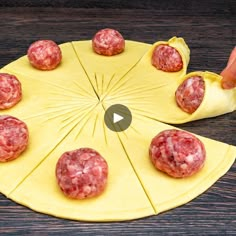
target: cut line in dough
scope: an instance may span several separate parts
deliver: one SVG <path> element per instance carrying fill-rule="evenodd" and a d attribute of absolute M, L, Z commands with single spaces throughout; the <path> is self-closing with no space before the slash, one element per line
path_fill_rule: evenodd
<path fill-rule="evenodd" d="M 152 165 L 148 157 L 148 150 L 151 140 L 156 134 L 165 129 L 175 128 L 160 122 L 175 123 L 182 123 L 198 119 L 215 116 L 235 110 L 236 103 L 235 98 L 236 88 L 230 91 L 222 90 L 219 86 L 221 76 L 208 72 L 192 72 L 203 75 L 206 82 L 206 92 L 203 102 L 197 111 L 191 115 L 184 113 L 177 106 L 174 100 L 174 91 L 183 80 L 186 74 L 190 51 L 182 38 L 174 37 L 166 42 L 161 41 L 152 45 L 133 41 L 126 40 L 126 48 L 124 52 L 113 57 L 106 57 L 95 54 L 92 50 L 90 40 L 67 43 L 60 45 L 63 57 L 61 64 L 53 71 L 40 71 L 30 66 L 26 55 L 4 67 L 0 71 L 15 74 L 22 83 L 23 97 L 21 102 L 9 110 L 0 111 L 0 115 L 9 114 L 23 120 L 29 126 L 30 142 L 28 148 L 18 159 L 7 163 L 0 163 L 0 192 L 9 198 L 36 211 L 62 218 L 85 221 L 120 221 L 140 218 L 157 214 L 181 205 L 195 198 L 206 190 L 226 173 L 235 160 L 236 154 L 236 147 L 198 136 L 206 146 L 207 160 L 203 169 L 193 177 L 182 179 L 175 179 L 157 171 Z M 104 193 L 95 198 L 80 200 L 74 200 L 66 198 L 57 185 L 55 174 L 55 166 L 58 159 L 65 151 L 77 149 L 83 147 L 89 147 L 95 149 L 107 160 L 109 168 L 108 185 Z M 176 48 L 183 58 L 184 66 L 180 72 L 171 73 L 160 71 L 151 65 L 150 59 L 152 51 L 156 45 L 161 43 L 165 43 Z M 106 109 L 113 104 L 122 104 L 128 107 L 132 113 L 133 119 L 131 126 L 123 132 L 115 133 L 106 127 L 104 121 L 104 114 Z M 213 98 L 213 94 L 218 94 L 217 99 Z"/>

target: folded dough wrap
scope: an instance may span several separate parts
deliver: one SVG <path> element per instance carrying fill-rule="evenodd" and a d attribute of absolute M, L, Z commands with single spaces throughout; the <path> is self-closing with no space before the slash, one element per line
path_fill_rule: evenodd
<path fill-rule="evenodd" d="M 221 81 L 222 77 L 218 74 L 206 71 L 205 72 L 199 71 L 195 71 L 197 72 L 192 72 L 188 74 L 179 80 L 180 83 L 186 79 L 193 76 L 201 76 L 205 83 L 205 92 L 203 100 L 201 104 L 198 108 L 194 113 L 190 115 L 186 113 L 181 115 L 183 115 L 181 119 L 183 123 L 194 120 L 218 116 L 227 113 L 234 111 L 236 108 L 236 89 L 226 90 L 221 88 Z M 171 119 L 166 118 L 166 122 L 174 123 L 176 122 Z M 177 105 L 172 103 L 172 108 L 170 103 L 169 109 L 172 110 Z M 180 110 L 178 113 L 182 113 Z"/>
<path fill-rule="evenodd" d="M 199 71 L 190 73 L 186 75 L 187 66 L 189 61 L 189 49 L 182 38 L 173 37 L 169 41 L 165 42 L 163 41 L 155 43 L 132 70 L 117 83 L 109 93 L 109 96 L 105 98 L 112 104 L 119 99 L 119 103 L 127 106 L 134 110 L 138 113 L 150 118 L 167 123 L 174 124 L 180 124 L 195 120 L 206 118 L 213 117 L 234 111 L 236 108 L 236 88 L 231 90 L 225 90 L 221 88 L 221 81 L 222 77 L 216 73 Z M 175 92 L 182 81 L 192 76 L 202 76 L 205 82 L 205 94 L 202 103 L 194 113 L 189 114 L 181 110 L 177 105 L 175 99 Z M 167 44 L 177 49 L 182 56 L 183 64 L 183 69 L 178 72 L 166 72 L 156 69 L 151 63 L 152 53 L 155 47 L 160 44 Z"/>

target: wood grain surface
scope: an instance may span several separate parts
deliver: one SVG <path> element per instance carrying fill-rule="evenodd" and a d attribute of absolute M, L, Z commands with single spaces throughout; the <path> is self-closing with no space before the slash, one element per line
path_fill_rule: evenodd
<path fill-rule="evenodd" d="M 73 1 L 49 1 L 39 1 L 41 5 L 31 1 L 24 0 L 20 2 L 22 7 L 17 7 L 17 1 L 0 1 L 0 67 L 5 65 L 25 54 L 30 43 L 39 39 L 51 39 L 59 43 L 75 40 L 91 39 L 97 30 L 106 27 L 114 28 L 120 31 L 126 39 L 152 43 L 158 40 L 166 40 L 173 36 L 179 36 L 184 37 L 191 50 L 191 59 L 188 72 L 196 70 L 207 70 L 219 73 L 225 66 L 230 52 L 236 43 L 236 1 L 174 1 L 132 1 L 122 5 L 121 1 L 115 0 L 112 6 L 111 1 L 102 3 L 101 1 L 81 1 L 81 5 Z M 0 194 L 0 235 L 114 235 L 236 235 L 236 164 L 234 164 L 225 176 L 216 183 L 206 192 L 187 204 L 159 215 L 126 222 L 102 223 L 90 223 L 59 219 L 54 217 L 41 214 L 15 203 Z M 236 111 L 219 117 L 192 122 L 177 126 L 186 130 L 217 140 L 231 144 L 236 146 Z"/>

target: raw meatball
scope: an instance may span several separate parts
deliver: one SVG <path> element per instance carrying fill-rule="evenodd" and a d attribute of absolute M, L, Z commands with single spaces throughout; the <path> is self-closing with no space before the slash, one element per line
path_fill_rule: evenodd
<path fill-rule="evenodd" d="M 205 91 L 205 84 L 203 78 L 200 76 L 194 76 L 187 79 L 180 85 L 176 91 L 175 96 L 176 102 L 179 107 L 184 111 L 191 114 L 197 110 L 197 109 L 200 105 L 203 99 Z"/>
<path fill-rule="evenodd" d="M 151 160 L 154 165 L 157 169 L 162 171 L 175 178 L 180 178 L 190 176 L 197 172 L 203 167 L 206 156 L 205 148 L 202 142 L 197 138 L 191 134 L 187 132 L 173 129 L 174 130 L 167 130 L 163 131 L 153 138 L 150 147 L 149 152 Z"/>
<path fill-rule="evenodd" d="M 0 73 L 0 109 L 7 109 L 12 107 L 20 101 L 22 97 L 21 83 L 19 81 L 16 77 L 16 76 L 5 73 Z"/>
<path fill-rule="evenodd" d="M 181 56 L 177 50 L 173 47 L 172 47 L 168 45 L 162 44 L 157 46 L 156 46 L 153 52 L 152 57 L 152 65 L 156 67 L 158 69 L 167 72 L 175 72 L 179 71 L 183 68 L 183 64 Z"/>
<path fill-rule="evenodd" d="M 98 54 L 104 55 L 106 56 L 110 56 L 118 54 L 124 51 L 125 45 L 125 41 L 122 35 L 117 31 L 113 29 L 106 28 L 101 30 L 96 33 L 92 40 L 92 46 L 94 51 Z"/>
<path fill-rule="evenodd" d="M 0 115 L 0 162 L 4 162 L 12 160 L 18 157 L 26 148 L 28 144 L 29 135 L 28 133 L 28 129 L 25 123 L 22 121 L 14 117 L 10 116 L 6 116 L 2 115 L 1 117 Z"/>
<path fill-rule="evenodd" d="M 106 186 L 107 182 L 108 170 L 108 166 L 104 158 L 96 151 L 92 149 L 88 148 L 82 148 L 76 150 L 65 152 L 60 158 L 57 163 L 56 168 L 56 175 L 58 183 L 61 189 L 66 196 L 77 199 L 82 199 L 96 196 L 102 193 Z"/>
<path fill-rule="evenodd" d="M 30 45 L 29 50 L 28 48 L 27 54 L 29 61 L 31 65 L 38 69 L 43 70 L 51 70 L 57 67 L 61 61 L 62 57 L 61 51 L 59 47 L 54 41 L 50 40 L 39 40 Z"/>

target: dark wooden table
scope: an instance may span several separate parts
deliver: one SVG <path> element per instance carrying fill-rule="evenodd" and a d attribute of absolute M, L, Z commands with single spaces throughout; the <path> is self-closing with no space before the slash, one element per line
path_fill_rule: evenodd
<path fill-rule="evenodd" d="M 158 40 L 166 40 L 175 35 L 184 37 L 191 50 L 191 60 L 188 71 L 201 70 L 207 70 L 219 73 L 224 67 L 230 52 L 236 43 L 236 4 L 234 0 L 228 1 L 144 1 L 129 1 L 122 3 L 122 1 L 65 1 L 61 0 L 51 1 L 31 1 L 23 0 L 17 8 L 17 1 L 1 1 L 0 6 L 0 63 L 1 67 L 25 54 L 29 44 L 38 39 L 51 39 L 59 43 L 75 40 L 91 39 L 97 30 L 106 27 L 114 28 L 120 31 L 126 39 L 152 43 Z M 226 174 L 206 192 L 187 204 L 159 215 L 126 222 L 104 223 L 87 223 L 60 219 L 34 212 L 7 199 L 0 193 L 0 235 L 131 235 L 236 235 L 236 163 Z M 236 111 L 219 117 L 192 122 L 177 126 L 192 132 L 236 146 Z"/>

